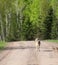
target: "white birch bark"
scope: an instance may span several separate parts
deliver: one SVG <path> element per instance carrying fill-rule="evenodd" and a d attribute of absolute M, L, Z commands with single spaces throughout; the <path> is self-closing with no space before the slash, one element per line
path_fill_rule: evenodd
<path fill-rule="evenodd" d="M 6 26 L 6 39 L 8 35 L 8 21 L 7 14 L 5 14 Z"/>
<path fill-rule="evenodd" d="M 12 33 L 10 31 L 11 19 L 11 13 L 9 13 L 8 16 L 9 17 L 8 22 L 8 34 Z"/>

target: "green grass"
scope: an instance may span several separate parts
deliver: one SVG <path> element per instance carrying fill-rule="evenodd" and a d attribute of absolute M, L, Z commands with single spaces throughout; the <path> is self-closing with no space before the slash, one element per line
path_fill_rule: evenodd
<path fill-rule="evenodd" d="M 53 42 L 57 42 L 58 44 L 58 40 L 48 40 L 46 41 Z"/>
<path fill-rule="evenodd" d="M 6 42 L 4 41 L 0 41 L 0 50 L 1 50 L 6 46 Z"/>

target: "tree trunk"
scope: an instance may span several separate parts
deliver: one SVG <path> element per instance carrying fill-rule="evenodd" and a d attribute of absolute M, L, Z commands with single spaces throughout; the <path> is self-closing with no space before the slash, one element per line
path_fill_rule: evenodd
<path fill-rule="evenodd" d="M 7 41 L 8 33 L 8 19 L 7 14 L 5 14 L 6 20 L 6 39 Z"/>
<path fill-rule="evenodd" d="M 4 33 L 3 26 L 2 17 L 0 13 L 0 17 L 1 29 L 1 40 L 5 40 Z"/>
<path fill-rule="evenodd" d="M 20 17 L 21 29 L 21 41 L 23 39 L 22 36 L 23 38 L 22 33 L 22 25 L 23 19 L 22 21 L 23 14 L 22 16 L 22 11 L 20 11 Z"/>

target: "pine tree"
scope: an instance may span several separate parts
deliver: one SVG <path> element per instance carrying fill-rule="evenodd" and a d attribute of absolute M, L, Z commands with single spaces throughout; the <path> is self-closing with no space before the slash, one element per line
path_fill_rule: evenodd
<path fill-rule="evenodd" d="M 53 20 L 53 15 L 54 17 L 53 11 L 53 7 L 52 9 L 51 5 L 48 11 L 47 15 L 44 21 L 44 39 L 51 39 L 51 33 Z"/>

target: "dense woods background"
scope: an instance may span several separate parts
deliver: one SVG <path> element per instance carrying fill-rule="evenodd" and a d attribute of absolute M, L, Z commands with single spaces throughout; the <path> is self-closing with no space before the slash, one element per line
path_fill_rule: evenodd
<path fill-rule="evenodd" d="M 37 37 L 40 39 L 58 39 L 58 0 L 0 0 L 0 40 L 10 41 L 25 40 L 33 40 Z"/>

